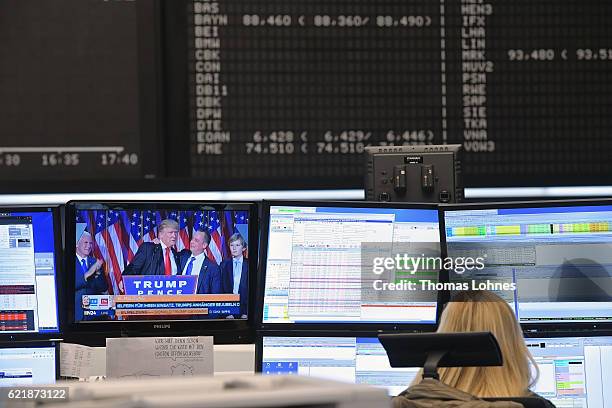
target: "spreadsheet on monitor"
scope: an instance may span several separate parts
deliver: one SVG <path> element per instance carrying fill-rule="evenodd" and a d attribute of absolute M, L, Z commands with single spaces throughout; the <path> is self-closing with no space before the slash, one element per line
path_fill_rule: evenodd
<path fill-rule="evenodd" d="M 51 384 L 55 382 L 56 378 L 56 347 L 12 347 L 10 348 L 0 348 L 0 387 L 19 386 L 25 386 L 37 384 Z"/>
<path fill-rule="evenodd" d="M 539 378 L 532 390 L 542 396 L 550 400 L 559 408 L 604 408 L 612 406 L 612 337 L 572 337 L 550 338 L 526 338 L 526 343 L 539 368 Z"/>
<path fill-rule="evenodd" d="M 345 323 L 350 322 L 373 323 L 435 323 L 437 307 L 437 292 L 405 292 L 392 299 L 388 297 L 382 300 L 364 288 L 362 272 L 364 267 L 363 251 L 388 244 L 432 243 L 438 253 L 440 239 L 438 217 L 436 209 L 403 209 L 383 208 L 270 206 L 267 251 L 263 319 L 263 323 L 319 323 L 324 322 Z M 438 278 L 436 270 L 433 274 L 432 280 Z"/>
<path fill-rule="evenodd" d="M 599 322 L 612 320 L 612 205 L 592 205 L 588 206 L 576 206 L 495 208 L 464 210 L 444 209 L 446 239 L 449 256 L 485 257 L 485 268 L 475 273 L 459 275 L 451 273 L 451 280 L 472 279 L 484 279 L 515 284 L 515 290 L 505 290 L 498 293 L 514 307 L 521 322 L 526 323 L 559 322 Z"/>
<path fill-rule="evenodd" d="M 6 211 L 0 208 L 0 334 L 23 333 L 34 333 L 59 332 L 56 286 L 56 263 L 54 221 L 54 213 L 45 208 L 35 212 Z"/>
<path fill-rule="evenodd" d="M 391 368 L 385 351 L 377 338 L 357 337 L 263 337 L 262 374 L 296 374 L 330 379 L 352 383 L 365 384 L 386 388 L 390 395 L 397 395 L 409 385 L 416 376 L 418 368 Z"/>

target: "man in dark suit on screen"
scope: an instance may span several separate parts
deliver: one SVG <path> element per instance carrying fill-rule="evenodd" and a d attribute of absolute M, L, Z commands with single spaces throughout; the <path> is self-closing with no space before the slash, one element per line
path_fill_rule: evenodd
<path fill-rule="evenodd" d="M 103 261 L 90 255 L 93 249 L 93 240 L 89 232 L 83 231 L 76 244 L 75 275 L 75 321 L 83 320 L 83 315 L 82 300 L 84 295 L 97 295 L 104 294 L 109 288 L 102 270 Z"/>
<path fill-rule="evenodd" d="M 248 259 L 244 259 L 244 253 L 246 249 L 246 243 L 244 239 L 239 233 L 235 233 L 229 239 L 231 259 L 227 259 L 221 262 L 222 289 L 224 293 L 240 294 L 240 315 L 234 317 L 247 318 L 248 294 Z"/>
<path fill-rule="evenodd" d="M 178 256 L 174 248 L 178 236 L 179 226 L 175 220 L 169 219 L 165 219 L 159 224 L 158 231 L 158 235 L 159 243 L 147 242 L 140 245 L 131 263 L 127 265 L 123 272 L 123 275 L 163 275 L 168 276 L 180 274 Z"/>
<path fill-rule="evenodd" d="M 211 237 L 207 231 L 195 231 L 190 242 L 190 249 L 183 249 L 179 254 L 182 275 L 198 275 L 197 288 L 197 294 L 215 294 L 222 293 L 221 282 L 221 275 L 219 267 L 215 262 L 207 258 L 205 251 L 211 241 Z"/>

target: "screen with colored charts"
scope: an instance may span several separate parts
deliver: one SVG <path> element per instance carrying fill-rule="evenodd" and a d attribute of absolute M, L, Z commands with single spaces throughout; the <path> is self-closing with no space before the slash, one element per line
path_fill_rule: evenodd
<path fill-rule="evenodd" d="M 612 406 L 612 337 L 563 337 L 559 338 L 526 338 L 526 343 L 539 368 L 539 378 L 532 390 L 542 396 L 550 400 L 559 408 L 567 407 L 578 408 L 606 408 Z"/>
<path fill-rule="evenodd" d="M 514 308 L 521 323 L 592 323 L 612 321 L 612 205 L 546 206 L 537 207 L 537 203 L 527 207 L 505 205 L 462 209 L 444 208 L 444 215 L 448 256 L 468 256 L 484 259 L 484 269 L 462 274 L 450 273 L 450 281 L 476 280 L 483 283 L 498 283 L 497 292 Z"/>
<path fill-rule="evenodd" d="M 391 368 L 385 351 L 377 338 L 359 337 L 277 337 L 267 336 L 262 339 L 261 370 L 263 374 L 296 374 L 324 378 L 352 383 L 373 385 L 386 388 L 390 395 L 397 395 L 408 387 L 417 374 L 418 368 Z"/>
<path fill-rule="evenodd" d="M 265 273 L 263 314 L 262 323 L 415 323 L 432 324 L 436 322 L 437 302 L 437 291 L 401 290 L 386 290 L 391 286 L 400 288 L 398 284 L 413 285 L 418 280 L 425 279 L 435 283 L 438 279 L 438 270 L 422 270 L 409 272 L 393 270 L 384 283 L 373 269 L 373 265 L 382 266 L 375 260 L 388 260 L 394 262 L 393 254 L 409 250 L 422 253 L 421 248 L 440 256 L 440 235 L 437 210 L 433 208 L 381 208 L 380 204 L 369 207 L 272 205 L 269 207 L 267 239 L 262 245 L 266 258 L 264 262 Z"/>
<path fill-rule="evenodd" d="M 55 230 L 54 210 L 50 208 L 24 211 L 0 208 L 0 334 L 39 333 L 57 333 L 59 329 L 56 283 L 57 266 L 56 241 L 60 235 Z"/>
<path fill-rule="evenodd" d="M 74 267 L 74 322 L 177 320 L 194 320 L 247 319 L 249 284 L 249 258 L 255 254 L 249 253 L 249 223 L 250 205 L 230 207 L 224 206 L 195 206 L 191 209 L 181 208 L 143 208 L 118 209 L 88 204 L 78 204 L 74 215 L 75 231 L 75 248 L 70 249 L 71 263 Z"/>
<path fill-rule="evenodd" d="M 5 387 L 26 386 L 38 384 L 50 384 L 55 383 L 57 374 L 56 367 L 57 362 L 56 347 L 16 347 L 4 348 L 0 347 L 0 387 Z"/>
<path fill-rule="evenodd" d="M 383 387 L 387 389 L 390 395 L 397 395 L 407 388 L 417 376 L 418 368 L 390 368 L 387 355 L 377 338 L 357 337 L 289 337 L 264 336 L 261 345 L 261 370 L 263 374 L 296 374 Z M 528 348 L 535 360 L 539 371 L 539 378 L 531 390 L 552 401 L 557 407 L 588 408 L 606 408 L 612 406 L 612 337 L 561 337 L 559 338 L 529 338 L 525 339 Z"/>

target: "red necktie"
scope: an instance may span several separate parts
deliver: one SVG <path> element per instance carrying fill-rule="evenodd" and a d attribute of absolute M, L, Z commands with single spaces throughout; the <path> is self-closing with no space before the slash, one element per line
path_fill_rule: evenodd
<path fill-rule="evenodd" d="M 169 247 L 167 247 L 166 250 L 165 258 L 164 262 L 165 266 L 165 275 L 168 276 L 172 275 L 172 268 L 170 258 L 170 251 L 171 251 Z"/>

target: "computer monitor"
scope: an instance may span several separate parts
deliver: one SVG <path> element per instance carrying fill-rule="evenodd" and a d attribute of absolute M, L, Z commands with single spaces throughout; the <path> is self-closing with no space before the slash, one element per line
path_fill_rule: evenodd
<path fill-rule="evenodd" d="M 247 330 L 252 298 L 250 292 L 256 271 L 257 247 L 257 205 L 252 203 L 186 202 L 88 202 L 68 202 L 67 217 L 66 259 L 68 274 L 69 319 L 74 332 L 102 332 L 107 335 L 140 335 L 166 333 L 208 333 Z M 229 337 L 238 340 L 244 338 L 236 332 Z"/>
<path fill-rule="evenodd" d="M 48 336 L 60 331 L 57 285 L 56 284 L 62 259 L 61 252 L 60 217 L 59 207 L 0 207 L 0 341 L 7 338 L 15 339 L 38 338 Z"/>
<path fill-rule="evenodd" d="M 526 343 L 539 368 L 539 379 L 531 390 L 548 399 L 558 407 L 604 408 L 612 406 L 612 337 L 608 336 L 601 337 L 570 337 L 548 338 L 527 338 Z"/>
<path fill-rule="evenodd" d="M 296 334 L 274 335 L 265 334 L 258 336 L 256 348 L 256 371 L 261 372 L 265 375 L 274 374 L 295 374 L 323 378 L 351 383 L 364 384 L 385 388 L 391 396 L 397 395 L 408 387 L 417 374 L 419 368 L 391 368 L 385 350 L 376 337 L 323 337 Z"/>
<path fill-rule="evenodd" d="M 514 308 L 521 323 L 528 327 L 561 325 L 566 328 L 569 323 L 576 328 L 604 328 L 612 323 L 612 201 L 583 201 L 554 202 L 493 203 L 442 207 L 447 250 L 450 257 L 467 256 L 481 260 L 482 267 L 462 274 L 450 272 L 450 281 L 462 285 L 454 289 L 479 288 L 496 290 Z"/>
<path fill-rule="evenodd" d="M 6 343 L 0 344 L 0 387 L 12 387 L 27 386 L 41 384 L 54 384 L 59 375 L 59 348 L 57 343 L 51 342 L 41 343 Z"/>
<path fill-rule="evenodd" d="M 265 374 L 297 374 L 383 387 L 387 389 L 390 395 L 397 395 L 407 388 L 418 374 L 418 368 L 391 368 L 385 351 L 376 337 L 321 337 L 310 334 L 267 333 L 258 336 L 256 346 L 256 370 Z M 525 342 L 538 367 L 539 377 L 531 390 L 550 400 L 558 407 L 605 408 L 612 405 L 612 336 L 592 337 L 527 338 Z"/>
<path fill-rule="evenodd" d="M 437 290 L 420 290 L 422 281 L 437 283 L 439 270 L 426 267 L 414 267 L 415 263 L 407 262 L 401 256 L 409 254 L 411 258 L 440 257 L 440 233 L 437 207 L 430 204 L 419 204 L 352 202 L 269 202 L 263 204 L 263 215 L 260 282 L 261 314 L 258 318 L 262 329 L 309 328 L 321 328 L 362 330 L 405 328 L 431 330 L 437 321 Z"/>

